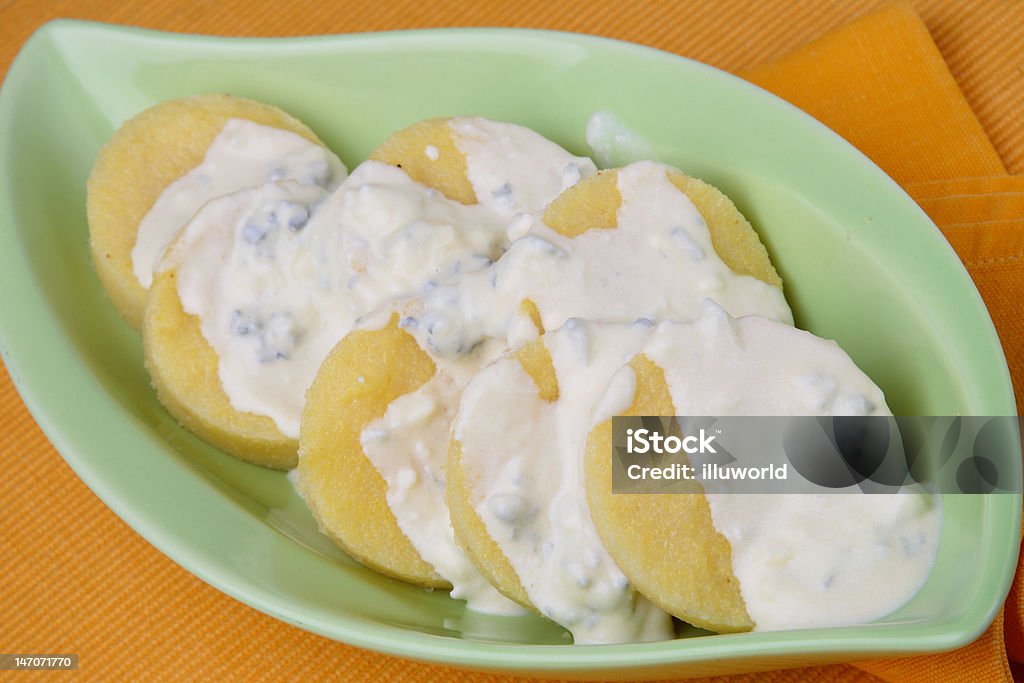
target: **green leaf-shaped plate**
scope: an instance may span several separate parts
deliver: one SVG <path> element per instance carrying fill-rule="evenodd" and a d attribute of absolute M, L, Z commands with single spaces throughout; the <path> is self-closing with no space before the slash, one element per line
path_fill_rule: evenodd
<path fill-rule="evenodd" d="M 354 563 L 325 539 L 283 475 L 244 464 L 210 448 L 180 428 L 158 404 L 143 367 L 140 339 L 117 317 L 89 263 L 84 183 L 100 146 L 124 119 L 161 100 L 205 92 L 228 92 L 276 104 L 307 122 L 352 168 L 393 131 L 427 116 L 480 115 L 524 124 L 582 154 L 585 122 L 595 110 L 609 110 L 648 141 L 656 157 L 717 185 L 731 196 L 761 232 L 783 277 L 800 326 L 838 341 L 883 388 L 897 414 L 1014 414 L 1014 402 L 1003 354 L 985 308 L 957 256 L 917 206 L 871 162 L 825 127 L 782 101 L 736 78 L 695 62 L 638 46 L 578 35 L 518 30 L 451 30 L 264 40 L 172 35 L 61 20 L 45 26 L 23 47 L 0 92 L 0 331 L 5 361 L 26 402 L 52 441 L 83 480 L 124 520 L 174 560 L 212 585 L 270 615 L 332 638 L 397 655 L 482 669 L 600 678 L 711 674 L 946 649 L 971 641 L 989 624 L 1007 592 L 1015 564 L 1020 518 L 1020 496 L 946 496 L 942 546 L 933 576 L 914 600 L 882 623 L 835 629 L 714 636 L 688 632 L 670 643 L 572 647 L 561 629 L 537 617 L 501 618 L 471 614 L 457 601 L 379 576 Z"/>

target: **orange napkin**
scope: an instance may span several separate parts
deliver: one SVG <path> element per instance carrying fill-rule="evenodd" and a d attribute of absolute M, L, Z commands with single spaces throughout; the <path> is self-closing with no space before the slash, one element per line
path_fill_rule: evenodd
<path fill-rule="evenodd" d="M 1017 414 L 1024 414 L 1024 294 L 1024 176 L 998 176 L 978 178 L 963 178 L 908 185 L 908 191 L 942 230 L 967 267 L 988 308 L 1001 340 L 1013 380 L 1017 401 Z"/>
<path fill-rule="evenodd" d="M 248 0 L 198 4 L 185 0 L 110 2 L 106 0 L 51 0 L 42 3 L 0 3 L 0 68 L 4 68 L 32 28 L 51 16 L 68 15 L 181 31 L 253 35 L 307 34 L 452 25 L 512 25 L 588 32 L 650 44 L 733 70 L 772 60 L 741 74 L 799 105 L 850 140 L 900 182 L 944 232 L 966 264 L 987 303 L 1006 350 L 1021 410 L 1024 393 L 1024 321 L 1015 298 L 1024 286 L 1024 177 L 1006 173 L 1024 171 L 1024 70 L 1024 2 L 925 0 L 877 8 L 879 0 L 809 3 L 776 0 L 691 3 L 638 0 L 500 0 L 440 0 L 425 6 L 418 0 L 397 0 L 387 5 L 368 0 L 339 4 L 314 2 L 276 3 L 271 13 Z M 0 501 L 0 556 L 6 558 L 0 580 L 0 652 L 78 652 L 82 674 L 117 680 L 129 678 L 308 679 L 494 682 L 522 680 L 400 660 L 335 643 L 277 622 L 221 594 L 180 569 L 131 531 L 93 496 L 55 453 L 16 395 L 6 374 L 0 371 Z M 1024 590 L 1019 573 L 1005 611 L 977 642 L 951 653 L 722 678 L 719 682 L 1011 681 L 1007 655 L 1024 662 Z M 843 26 L 806 43 L 835 25 Z"/>
<path fill-rule="evenodd" d="M 861 149 L 900 184 L 935 179 L 1006 174 L 1002 161 L 966 101 L 924 25 L 909 4 L 900 4 L 865 16 L 818 39 L 806 47 L 740 75 L 804 109 Z"/>
<path fill-rule="evenodd" d="M 863 17 L 771 63 L 751 70 L 742 75 L 811 113 L 860 148 L 908 191 L 941 229 L 967 267 L 989 309 L 1006 354 L 1016 392 L 1018 414 L 1024 413 L 1024 314 L 1020 303 L 1024 287 L 1024 176 L 1008 176 L 1000 158 L 957 85 L 923 23 L 909 3 L 899 3 Z M 1017 581 L 1010 597 L 1005 642 L 1003 613 L 977 642 L 952 653 L 857 663 L 858 668 L 890 681 L 943 681 L 974 677 L 980 681 L 1012 681 L 1006 651 L 1024 661 L 1022 586 Z"/>

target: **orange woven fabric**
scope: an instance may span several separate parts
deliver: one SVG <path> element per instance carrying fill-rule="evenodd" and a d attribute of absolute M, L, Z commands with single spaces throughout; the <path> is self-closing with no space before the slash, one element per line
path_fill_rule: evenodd
<path fill-rule="evenodd" d="M 102 20 L 167 30 L 229 35 L 294 35 L 440 26 L 507 25 L 579 31 L 645 43 L 739 72 L 801 106 L 854 142 L 906 188 L 943 230 L 966 263 L 988 305 L 1005 347 L 1018 395 L 1018 412 L 1024 392 L 1024 323 L 1016 297 L 1024 285 L 1024 175 L 1024 152 L 1024 2 L 921 0 L 910 5 L 883 6 L 884 0 L 791 3 L 786 0 L 562 0 L 457 0 L 323 3 L 310 0 L 262 5 L 252 0 L 225 0 L 215 3 L 81 0 L 15 1 L 0 4 L 0 72 L 4 72 L 25 39 L 42 21 L 59 16 Z M 173 564 L 120 521 L 75 477 L 27 413 L 5 372 L 0 372 L 0 496 L 5 508 L 0 518 L 0 652 L 79 652 L 81 675 L 101 679 L 305 679 L 493 682 L 520 680 L 405 661 L 336 643 L 280 623 L 221 594 Z M 851 683 L 874 681 L 1010 681 L 1007 655 L 1024 661 L 1024 587 L 1017 581 L 1003 615 L 977 642 L 954 653 L 797 670 L 713 680 L 784 682 L 810 680 Z"/>
<path fill-rule="evenodd" d="M 1001 178 L 977 178 L 910 186 L 909 191 L 938 225 L 966 265 L 986 303 L 1001 340 L 1014 384 L 1018 414 L 1024 414 L 1024 309 L 1021 299 L 1024 294 L 1024 176 L 1005 176 Z M 1016 651 L 1024 662 L 1024 640 Z"/>
<path fill-rule="evenodd" d="M 899 183 L 965 176 L 981 176 L 1006 172 L 1001 160 L 961 92 L 926 29 L 910 5 L 900 5 L 886 11 L 869 14 L 814 41 L 813 45 L 743 73 L 746 78 L 794 103 L 823 122 L 867 154 Z"/>

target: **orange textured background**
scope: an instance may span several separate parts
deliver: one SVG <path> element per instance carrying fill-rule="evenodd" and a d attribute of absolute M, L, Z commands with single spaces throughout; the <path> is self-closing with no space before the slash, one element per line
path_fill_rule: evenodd
<path fill-rule="evenodd" d="M 84 18 L 173 31 L 227 35 L 284 36 L 446 26 L 517 26 L 577 31 L 634 41 L 678 53 L 744 75 L 810 111 L 860 147 L 908 189 L 942 229 L 964 259 L 989 306 L 1006 349 L 1020 397 L 1024 397 L 1024 326 L 1017 301 L 1024 288 L 1024 181 L 1024 53 L 1024 2 L 924 0 L 873 13 L 887 3 L 868 0 L 806 2 L 737 0 L 714 2 L 675 0 L 453 1 L 259 3 L 249 0 L 214 2 L 0 2 L 0 73 L 4 73 L 25 39 L 43 22 L 54 17 Z M 0 497 L 0 652 L 79 652 L 80 675 L 100 679 L 302 679 L 426 681 L 513 681 L 512 677 L 483 675 L 401 660 L 352 648 L 287 626 L 222 595 L 172 563 L 121 522 L 71 472 L 26 411 L 6 374 L 0 372 Z M 1010 678 L 1001 618 L 978 642 L 956 653 L 723 679 L 731 681 L 998 681 Z M 1024 658 L 1021 589 L 1015 584 L 1006 613 L 1006 646 L 1015 658 Z"/>

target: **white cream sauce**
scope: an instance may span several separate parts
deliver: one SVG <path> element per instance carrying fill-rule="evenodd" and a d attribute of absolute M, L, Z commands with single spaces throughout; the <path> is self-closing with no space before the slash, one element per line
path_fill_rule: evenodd
<path fill-rule="evenodd" d="M 304 388 L 295 391 L 296 383 L 311 381 L 315 368 L 337 340 L 330 331 L 345 330 L 354 317 L 350 309 L 335 304 L 336 290 L 327 283 L 315 283 L 318 264 L 304 244 L 325 239 L 310 223 L 309 215 L 327 194 L 322 188 L 285 182 L 247 189 L 207 202 L 189 222 L 162 262 L 162 268 L 177 269 L 177 290 L 184 311 L 199 317 L 201 332 L 218 355 L 218 375 L 235 409 L 273 417 L 284 433 L 297 435 Z M 238 386 L 246 387 L 244 392 L 231 391 Z"/>
<path fill-rule="evenodd" d="M 590 158 L 568 156 L 562 148 L 530 129 L 480 118 L 454 118 L 449 123 L 456 145 L 466 157 L 468 177 L 480 202 L 505 209 L 508 214 L 532 213 L 542 210 L 557 194 L 597 171 Z M 502 164 L 495 164 L 492 160 L 496 157 L 502 159 Z"/>
<path fill-rule="evenodd" d="M 597 110 L 589 117 L 586 127 L 586 140 L 595 159 L 601 168 L 609 168 L 625 165 L 633 162 L 655 158 L 652 147 L 648 141 L 632 130 L 612 112 L 607 110 Z"/>
<path fill-rule="evenodd" d="M 575 237 L 564 237 L 536 219 L 492 267 L 464 276 L 450 286 L 433 289 L 406 323 L 433 356 L 456 357 L 486 338 L 501 339 L 513 347 L 537 334 L 523 319 L 519 304 L 526 299 L 535 302 L 545 329 L 556 329 L 571 317 L 610 322 L 629 322 L 639 318 L 693 320 L 705 298 L 716 302 L 734 315 L 756 314 L 791 324 L 792 315 L 780 289 L 757 279 L 734 273 L 714 251 L 707 225 L 691 200 L 669 181 L 666 167 L 652 162 L 640 162 L 618 170 L 617 186 L 621 196 L 616 229 L 592 229 Z"/>
<path fill-rule="evenodd" d="M 435 444 L 448 442 L 450 425 L 458 405 L 458 388 L 446 374 L 438 374 L 419 390 L 398 398 L 389 405 L 385 415 L 361 434 L 363 450 L 385 479 L 387 486 L 387 500 L 400 528 L 424 560 L 453 585 L 452 597 L 465 599 L 469 608 L 479 612 L 509 615 L 524 614 L 525 610 L 503 596 L 485 580 L 456 543 L 445 500 L 445 459 Z"/>
<path fill-rule="evenodd" d="M 463 465 L 476 512 L 513 567 L 532 603 L 546 616 L 570 630 L 577 644 L 632 642 L 670 639 L 674 634 L 670 616 L 637 594 L 605 549 L 590 516 L 586 500 L 583 467 L 584 443 L 593 425 L 593 409 L 612 373 L 640 349 L 654 327 L 646 321 L 634 324 L 600 324 L 570 318 L 562 328 L 542 338 L 552 360 L 559 387 L 559 399 L 550 403 L 539 397 L 537 387 L 514 356 L 508 356 L 484 368 L 466 385 L 453 431 L 463 450 Z"/>
<path fill-rule="evenodd" d="M 167 248 L 182 228 L 207 201 L 249 187 L 285 180 L 333 189 L 346 178 L 346 168 L 332 152 L 292 132 L 241 119 L 230 119 L 214 140 L 199 165 L 169 185 L 163 192 L 140 222 L 132 255 L 133 270 L 140 284 L 146 289 L 151 285 L 154 272 Z"/>
<path fill-rule="evenodd" d="M 732 547 L 732 564 L 747 610 L 759 631 L 866 623 L 886 616 L 908 601 L 922 587 L 935 561 L 940 537 L 941 511 L 936 497 L 910 492 L 897 494 L 838 493 L 826 495 L 707 493 L 714 525 Z M 663 369 L 677 415 L 741 415 L 764 416 L 815 415 L 890 415 L 882 393 L 838 345 L 801 330 L 758 317 L 735 319 L 709 303 L 698 321 L 687 324 L 661 324 L 644 346 L 643 353 Z M 616 398 L 606 400 L 620 411 L 632 402 L 629 379 L 610 383 Z"/>
<path fill-rule="evenodd" d="M 642 162 L 618 171 L 618 188 L 622 198 L 615 229 L 592 229 L 574 238 L 563 237 L 537 220 L 514 219 L 510 231 L 523 233 L 493 266 L 461 276 L 449 285 L 436 287 L 422 298 L 399 305 L 402 325 L 439 366 L 435 380 L 454 387 L 452 402 L 473 374 L 505 349 L 537 336 L 537 330 L 519 308 L 526 298 L 537 304 L 545 329 L 555 329 L 574 316 L 604 321 L 629 323 L 638 318 L 695 318 L 705 297 L 711 297 L 738 313 L 756 312 L 788 322 L 793 319 L 780 290 L 758 280 L 733 273 L 714 252 L 707 226 L 692 202 L 668 180 L 665 166 Z M 439 412 L 413 424 L 397 426 L 376 422 L 367 430 L 387 430 L 392 441 L 422 444 L 434 454 L 425 458 L 439 467 L 447 451 L 447 439 L 431 440 L 430 434 L 446 434 L 451 418 Z M 613 622 L 600 626 L 574 622 L 580 639 L 627 641 L 637 636 L 637 623 Z M 385 457 L 375 455 L 364 434 L 365 451 L 387 480 L 397 480 L 399 472 L 384 465 Z M 427 509 L 406 501 L 396 515 L 427 515 Z M 388 312 L 364 320 L 365 327 L 379 327 L 391 319 Z M 421 470 L 416 481 L 430 481 Z M 433 392 L 433 387 L 426 387 L 413 394 Z"/>
<path fill-rule="evenodd" d="M 412 180 L 402 169 L 369 160 L 358 167 L 325 201 L 321 193 L 292 208 L 278 184 L 214 199 L 195 216 L 163 266 L 179 268 L 178 289 L 185 311 L 200 316 L 202 332 L 219 357 L 219 376 L 234 409 L 271 417 L 282 433 L 297 438 L 304 393 L 329 350 L 349 331 L 356 318 L 393 300 L 422 293 L 459 275 L 489 266 L 507 247 L 506 225 L 524 205 L 484 192 L 478 205 L 464 206 Z M 563 170 L 580 160 L 545 140 L 529 142 L 524 139 L 541 137 L 518 126 L 493 124 L 494 141 L 475 138 L 466 153 L 468 166 L 483 178 L 499 177 L 505 168 L 514 196 L 541 203 L 530 210 L 538 210 L 564 188 Z M 515 139 L 534 154 L 530 159 L 508 157 L 507 139 Z M 518 169 L 528 162 L 538 171 L 532 174 Z"/>
<path fill-rule="evenodd" d="M 936 497 L 916 493 L 883 494 L 838 493 L 821 495 L 773 494 L 708 494 L 714 524 L 731 544 L 733 570 L 740 583 L 741 594 L 758 631 L 837 626 L 871 622 L 884 617 L 910 600 L 924 584 L 936 560 L 941 524 L 941 509 Z"/>

